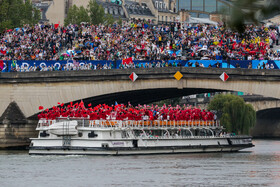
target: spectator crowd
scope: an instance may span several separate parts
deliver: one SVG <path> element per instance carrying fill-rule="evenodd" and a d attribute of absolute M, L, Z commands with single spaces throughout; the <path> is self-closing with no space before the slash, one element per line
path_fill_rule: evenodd
<path fill-rule="evenodd" d="M 164 25 L 155 26 L 140 20 L 133 21 L 125 22 L 121 25 L 115 24 L 111 26 L 99 25 L 90 25 L 86 23 L 79 25 L 58 26 L 40 24 L 33 26 L 26 25 L 21 28 L 10 29 L 5 32 L 0 34 L 0 59 L 5 60 L 100 60 L 121 60 L 131 58 L 134 60 L 177 60 L 181 59 L 186 60 L 190 59 L 199 60 L 219 60 L 223 59 L 238 60 L 279 60 L 280 56 L 278 52 L 272 49 L 273 45 L 278 45 L 278 27 L 270 27 L 247 25 L 245 33 L 239 34 L 228 29 L 221 25 L 209 25 L 205 24 L 187 25 L 182 25 L 178 22 L 168 26 Z"/>
<path fill-rule="evenodd" d="M 168 106 L 164 105 L 161 107 L 157 105 L 143 105 L 133 106 L 130 104 L 126 105 L 122 104 L 111 105 L 101 104 L 93 107 L 90 103 L 87 108 L 82 101 L 74 104 L 72 102 L 67 106 L 58 102 L 58 106 L 54 106 L 53 108 L 43 110 L 43 105 L 38 108 L 43 111 L 38 115 L 38 119 L 45 119 L 52 120 L 61 117 L 70 117 L 83 118 L 93 120 L 149 120 L 173 120 L 177 121 L 184 120 L 204 120 L 202 121 L 213 120 L 215 118 L 213 113 L 208 111 L 202 110 L 198 108 L 190 106 L 186 107 L 187 106 L 180 107 L 178 104 L 176 107 Z"/>

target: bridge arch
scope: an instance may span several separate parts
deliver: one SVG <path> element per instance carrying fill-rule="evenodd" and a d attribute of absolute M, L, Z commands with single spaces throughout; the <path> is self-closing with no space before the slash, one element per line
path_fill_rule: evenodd
<path fill-rule="evenodd" d="M 72 101 L 78 101 L 82 99 L 87 102 L 100 103 L 107 101 L 106 103 L 123 102 L 129 101 L 134 104 L 137 103 L 146 103 L 164 99 L 186 95 L 209 92 L 224 91 L 240 91 L 248 93 L 252 93 L 271 97 L 280 98 L 280 89 L 279 82 L 280 76 L 277 70 L 258 70 L 236 69 L 200 68 L 194 68 L 180 67 L 172 68 L 167 68 L 137 69 L 115 70 L 81 71 L 55 72 L 41 72 L 13 73 L 1 74 L 0 81 L 0 92 L 2 96 L 0 99 L 1 104 L 0 109 L 1 115 L 11 102 L 16 102 L 23 113 L 27 118 L 39 112 L 38 106 L 43 105 L 46 109 L 58 104 L 56 102 L 68 103 Z M 230 77 L 228 81 L 223 82 L 219 77 L 224 71 L 228 73 Z M 133 83 L 128 77 L 133 71 L 140 77 Z M 174 74 L 179 71 L 183 74 L 183 78 L 179 81 L 174 78 Z"/>
<path fill-rule="evenodd" d="M 266 138 L 264 137 L 271 138 L 279 138 L 280 134 L 280 130 L 279 132 L 280 126 L 280 114 L 279 116 L 280 111 L 280 107 L 276 108 L 271 108 L 257 111 L 257 121 L 255 126 L 253 130 L 252 131 L 252 136 L 257 137 Z"/>

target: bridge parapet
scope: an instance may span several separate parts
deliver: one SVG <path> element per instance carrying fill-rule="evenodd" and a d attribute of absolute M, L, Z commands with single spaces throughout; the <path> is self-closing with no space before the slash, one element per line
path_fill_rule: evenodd
<path fill-rule="evenodd" d="M 219 79 L 219 76 L 225 71 L 230 77 L 229 81 L 232 80 L 248 80 L 271 81 L 279 81 L 280 77 L 279 70 L 251 69 L 232 69 L 210 68 L 204 68 L 196 67 L 198 68 L 188 67 L 167 67 L 165 68 L 149 68 L 127 69 L 118 69 L 96 70 L 63 71 L 29 72 L 18 72 L 4 73 L 0 74 L 0 83 L 31 83 L 54 82 L 83 81 L 90 81 L 113 80 L 129 80 L 128 77 L 133 71 L 138 75 L 139 79 L 174 79 L 173 75 L 178 71 L 179 71 L 183 74 L 183 78 L 197 78 L 204 79 L 202 78 L 213 79 Z"/>

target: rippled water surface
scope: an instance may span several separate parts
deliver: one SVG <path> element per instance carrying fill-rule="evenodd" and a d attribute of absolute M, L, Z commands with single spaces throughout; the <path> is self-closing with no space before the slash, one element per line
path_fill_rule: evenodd
<path fill-rule="evenodd" d="M 33 156 L 29 156 L 26 151 L 0 151 L 0 187 L 19 186 L 80 186 L 280 186 L 280 140 L 256 140 L 252 142 L 256 145 L 256 147 L 235 153 L 188 154 L 172 155 L 134 156 Z"/>

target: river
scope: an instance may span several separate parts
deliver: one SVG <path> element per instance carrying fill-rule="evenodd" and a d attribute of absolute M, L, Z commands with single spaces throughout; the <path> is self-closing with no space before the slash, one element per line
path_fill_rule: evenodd
<path fill-rule="evenodd" d="M 280 140 L 254 140 L 255 147 L 235 153 L 217 153 L 166 155 L 138 156 L 29 156 L 26 151 L 0 151 L 0 187 L 41 186 L 49 186 L 53 187 L 58 186 L 93 186 L 91 187 L 100 186 L 280 186 Z"/>

